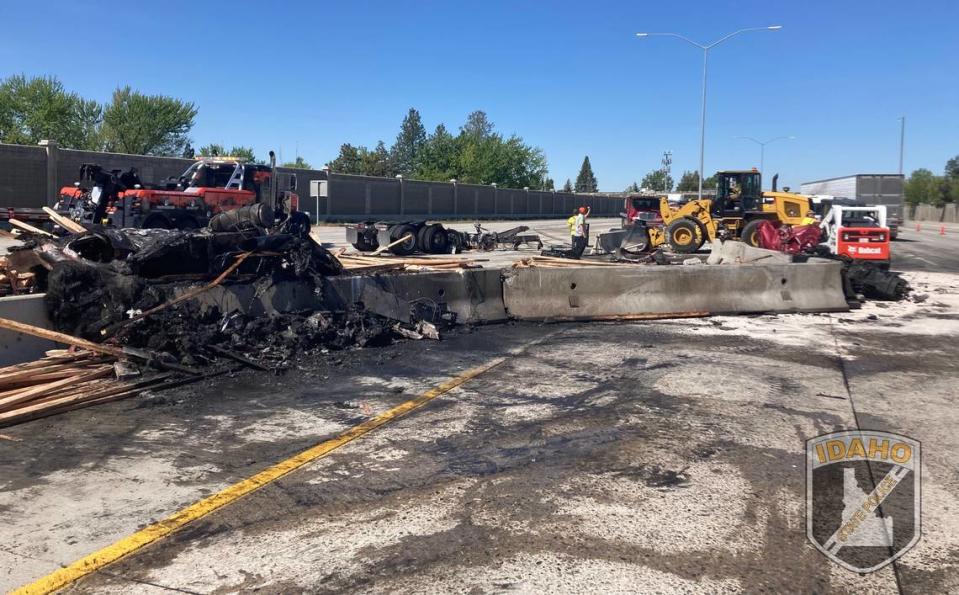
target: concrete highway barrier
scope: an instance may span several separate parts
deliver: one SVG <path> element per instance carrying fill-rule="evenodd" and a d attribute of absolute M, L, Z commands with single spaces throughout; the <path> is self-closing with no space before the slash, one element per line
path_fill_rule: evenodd
<path fill-rule="evenodd" d="M 505 272 L 504 301 L 510 317 L 522 320 L 581 320 L 661 314 L 787 312 L 846 311 L 848 307 L 843 294 L 839 262 L 818 259 L 803 263 L 613 267 L 540 268 L 513 269 Z"/>
<path fill-rule="evenodd" d="M 5 366 L 41 358 L 47 350 L 63 347 L 49 340 L 38 338 L 12 331 L 0 329 L 0 366 Z M 0 318 L 5 318 L 48 329 L 52 328 L 43 300 L 44 294 L 10 296 L 0 298 Z"/>

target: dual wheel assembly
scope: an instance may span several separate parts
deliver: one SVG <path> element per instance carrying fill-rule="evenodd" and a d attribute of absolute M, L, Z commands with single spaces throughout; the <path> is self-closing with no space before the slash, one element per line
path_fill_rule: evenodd
<path fill-rule="evenodd" d="M 390 248 L 391 252 L 400 256 L 407 256 L 417 251 L 436 254 L 446 253 L 450 252 L 451 241 L 455 242 L 455 238 L 451 239 L 450 235 L 442 225 L 436 223 L 418 226 L 410 224 L 400 224 L 393 226 L 390 230 L 390 236 L 391 242 L 396 242 L 404 238 L 404 240 Z"/>

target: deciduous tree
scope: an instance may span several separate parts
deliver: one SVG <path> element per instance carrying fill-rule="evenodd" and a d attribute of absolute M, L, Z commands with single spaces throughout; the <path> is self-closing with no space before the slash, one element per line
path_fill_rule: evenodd
<path fill-rule="evenodd" d="M 45 139 L 57 141 L 61 146 L 77 149 L 99 149 L 99 128 L 103 113 L 102 107 L 95 101 L 84 99 L 75 93 L 67 92 L 61 82 L 55 77 L 34 77 L 29 79 L 23 74 L 9 76 L 0 85 L 0 142 L 15 144 L 34 144 Z"/>
<path fill-rule="evenodd" d="M 668 176 L 664 169 L 658 169 L 649 172 L 643 179 L 641 183 L 642 188 L 659 192 L 668 192 L 672 190 L 674 182 L 671 176 Z M 697 189 L 698 187 L 698 178 L 697 180 Z"/>
<path fill-rule="evenodd" d="M 195 104 L 163 95 L 145 95 L 127 86 L 114 91 L 111 102 L 103 112 L 102 136 L 105 150 L 126 153 L 148 155 L 180 155 L 189 141 L 188 134 L 192 128 L 197 112 Z"/>
<path fill-rule="evenodd" d="M 937 204 L 941 202 L 941 195 L 939 182 L 933 172 L 923 167 L 912 172 L 905 185 L 904 191 L 906 201 L 913 205 L 922 203 L 929 204 Z"/>

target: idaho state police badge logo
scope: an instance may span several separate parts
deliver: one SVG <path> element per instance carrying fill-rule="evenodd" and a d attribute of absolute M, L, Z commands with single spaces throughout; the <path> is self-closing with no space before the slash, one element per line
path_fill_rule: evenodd
<path fill-rule="evenodd" d="M 860 573 L 874 572 L 903 555 L 919 541 L 921 535 L 920 518 L 920 443 L 914 439 L 886 432 L 863 430 L 830 433 L 808 440 L 806 444 L 806 513 L 807 537 L 824 555 L 845 568 Z"/>

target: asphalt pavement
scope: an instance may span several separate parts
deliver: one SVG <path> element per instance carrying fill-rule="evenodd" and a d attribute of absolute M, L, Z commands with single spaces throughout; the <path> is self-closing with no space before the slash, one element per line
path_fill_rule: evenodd
<path fill-rule="evenodd" d="M 409 414 L 362 436 L 99 571 L 86 574 L 69 590 L 82 593 L 237 592 L 549 592 L 849 592 L 916 593 L 959 591 L 959 472 L 954 462 L 959 452 L 955 391 L 959 353 L 959 236 L 905 230 L 894 246 L 894 268 L 905 271 L 915 289 L 913 299 L 897 303 L 868 303 L 860 310 L 837 314 L 728 317 L 634 323 L 492 325 L 452 332 L 439 342 L 410 342 L 310 358 L 282 377 L 246 372 L 180 390 L 142 396 L 5 429 L 0 444 L 0 589 L 30 582 L 327 440 L 478 366 L 499 363 Z M 804 441 L 825 432 L 856 428 L 885 429 L 918 438 L 924 448 L 923 539 L 893 566 L 862 577 L 831 563 L 805 540 Z M 552 222 L 544 230 L 561 234 L 565 224 Z"/>

